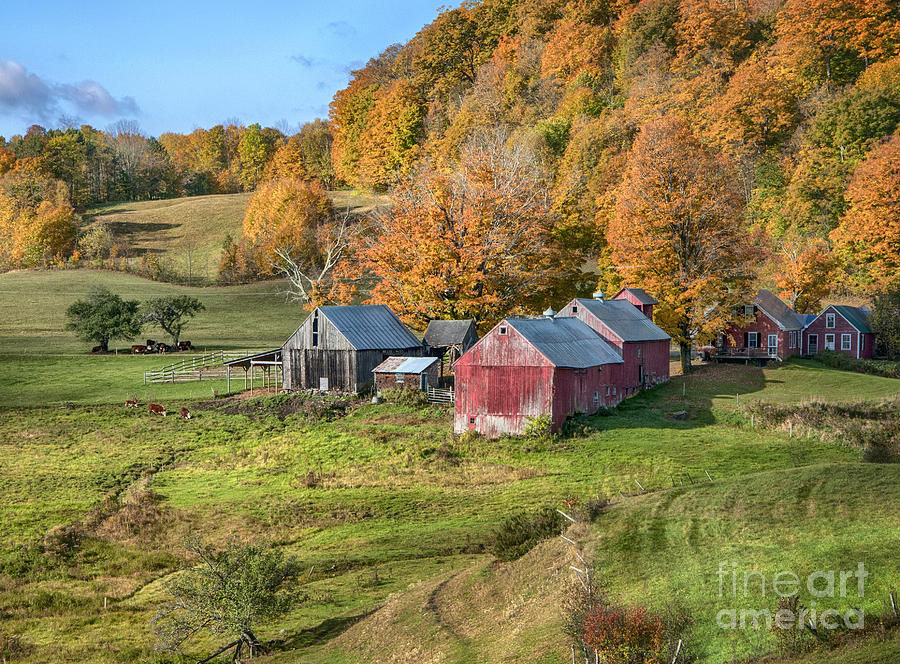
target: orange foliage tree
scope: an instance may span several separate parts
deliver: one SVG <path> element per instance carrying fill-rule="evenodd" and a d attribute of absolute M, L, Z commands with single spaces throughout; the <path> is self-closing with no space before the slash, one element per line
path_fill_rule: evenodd
<path fill-rule="evenodd" d="M 820 238 L 801 235 L 795 231 L 789 231 L 778 243 L 774 259 L 776 267 L 775 284 L 780 290 L 780 296 L 788 301 L 791 307 L 800 313 L 816 313 L 822 300 L 830 291 L 836 275 L 836 261 L 826 241 Z"/>
<path fill-rule="evenodd" d="M 730 320 L 737 305 L 747 299 L 750 294 L 758 254 L 741 219 L 741 196 L 733 171 L 722 157 L 713 153 L 696 139 L 685 121 L 676 115 L 648 122 L 636 139 L 630 155 L 630 162 L 618 194 L 615 216 L 610 223 L 608 238 L 614 260 L 628 283 L 639 284 L 657 297 L 660 303 L 655 312 L 656 321 L 680 344 L 683 370 L 689 373 L 691 344 L 696 339 L 707 338 L 724 328 Z"/>
<path fill-rule="evenodd" d="M 391 209 L 379 217 L 375 236 L 367 236 L 357 255 L 357 270 L 376 279 L 370 300 L 389 305 L 411 324 L 420 328 L 432 318 L 474 318 L 485 326 L 506 315 L 546 301 L 550 292 L 569 292 L 581 275 L 580 266 L 584 258 L 578 251 L 563 251 L 554 236 L 554 222 L 542 172 L 537 165 L 534 153 L 522 144 L 513 144 L 499 131 L 475 140 L 464 150 L 457 170 L 443 173 L 425 165 L 394 189 Z"/>
<path fill-rule="evenodd" d="M 891 281 L 900 281 L 900 136 L 894 135 L 870 153 L 866 159 L 856 169 L 847 191 L 849 207 L 840 224 L 831 234 L 838 248 L 849 256 L 861 269 L 864 280 L 875 293 L 887 287 Z"/>
<path fill-rule="evenodd" d="M 585 618 L 583 642 L 588 646 L 596 650 L 602 661 L 612 664 L 630 664 L 634 662 L 650 663 L 668 661 L 668 652 L 666 634 L 666 627 L 662 619 L 649 613 L 642 607 L 619 607 L 600 604 L 594 607 Z"/>
<path fill-rule="evenodd" d="M 307 182 L 297 178 L 280 178 L 263 183 L 250 200 L 243 222 L 243 237 L 244 251 L 254 253 L 259 271 L 263 274 L 273 274 L 279 261 L 278 251 L 290 254 L 300 261 L 314 260 L 317 250 L 316 234 L 319 226 L 329 221 L 333 216 L 333 208 L 325 190 L 318 182 Z"/>

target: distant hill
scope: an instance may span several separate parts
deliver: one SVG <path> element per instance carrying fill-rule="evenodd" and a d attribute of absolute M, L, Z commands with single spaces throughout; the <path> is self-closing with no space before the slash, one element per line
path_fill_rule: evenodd
<path fill-rule="evenodd" d="M 118 242 L 125 243 L 130 261 L 137 262 L 143 254 L 151 253 L 170 262 L 173 269 L 180 275 L 215 279 L 223 241 L 229 233 L 236 241 L 241 234 L 242 222 L 248 202 L 253 194 L 245 193 L 212 195 L 134 202 L 126 202 L 90 209 L 84 216 L 84 229 L 97 224 L 107 224 Z M 348 208 L 359 213 L 367 212 L 387 200 L 383 197 L 351 191 L 334 191 L 329 194 L 335 207 L 340 210 Z"/>

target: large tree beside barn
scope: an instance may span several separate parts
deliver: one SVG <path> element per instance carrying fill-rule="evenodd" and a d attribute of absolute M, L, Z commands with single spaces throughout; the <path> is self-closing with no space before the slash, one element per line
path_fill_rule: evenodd
<path fill-rule="evenodd" d="M 686 121 L 677 116 L 667 116 L 646 123 L 635 141 L 624 180 L 619 190 L 614 218 L 610 225 L 608 237 L 619 272 L 631 282 L 638 283 L 655 294 L 659 301 L 655 313 L 656 322 L 680 345 L 683 371 L 690 372 L 690 346 L 695 340 L 707 338 L 723 328 L 733 316 L 736 307 L 750 295 L 758 252 L 741 216 L 743 207 L 736 174 L 727 161 L 707 148 L 695 137 Z"/>
<path fill-rule="evenodd" d="M 509 313 L 540 304 L 554 288 L 571 287 L 583 276 L 580 269 L 585 256 L 575 249 L 567 250 L 555 235 L 555 221 L 538 155 L 527 143 L 497 130 L 483 133 L 465 147 L 458 167 L 448 171 L 426 164 L 399 184 L 392 197 L 392 207 L 378 218 L 375 234 L 366 238 L 357 255 L 359 268 L 377 279 L 371 294 L 372 300 L 389 305 L 403 319 L 420 328 L 434 318 L 461 319 L 473 318 L 481 323 L 494 322 Z"/>

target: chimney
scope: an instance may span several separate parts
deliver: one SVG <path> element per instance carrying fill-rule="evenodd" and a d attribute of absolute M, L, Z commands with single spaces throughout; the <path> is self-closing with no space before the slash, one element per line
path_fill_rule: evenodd
<path fill-rule="evenodd" d="M 548 309 L 543 312 L 543 316 L 550 319 L 553 319 L 557 312 L 552 309 L 552 307 L 548 307 Z"/>
<path fill-rule="evenodd" d="M 602 290 L 599 290 L 593 293 L 593 299 L 603 301 L 604 297 L 604 294 Z"/>

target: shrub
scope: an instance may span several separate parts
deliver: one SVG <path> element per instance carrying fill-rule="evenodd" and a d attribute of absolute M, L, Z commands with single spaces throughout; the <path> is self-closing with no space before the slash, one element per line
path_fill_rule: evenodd
<path fill-rule="evenodd" d="M 428 405 L 428 402 L 425 393 L 419 390 L 403 388 L 384 390 L 381 395 L 387 403 L 393 403 L 408 406 L 416 407 Z"/>
<path fill-rule="evenodd" d="M 551 435 L 552 423 L 552 417 L 548 414 L 544 413 L 536 417 L 530 417 L 524 431 L 524 435 L 528 437 L 537 438 Z"/>
<path fill-rule="evenodd" d="M 900 378 L 900 361 L 868 359 L 857 359 L 842 353 L 831 351 L 824 351 L 817 356 L 817 360 L 826 366 L 843 370 L 892 378 Z"/>
<path fill-rule="evenodd" d="M 580 504 L 576 511 L 575 517 L 583 521 L 591 522 L 597 518 L 605 509 L 609 504 L 609 498 L 605 496 L 598 495 Z"/>
<path fill-rule="evenodd" d="M 588 648 L 596 650 L 604 662 L 612 664 L 653 664 L 672 661 L 679 640 L 684 640 L 692 624 L 692 618 L 683 610 L 674 606 L 662 614 L 652 613 L 643 607 L 628 607 L 597 602 L 588 612 L 584 620 L 583 642 Z M 683 662 L 692 659 L 688 653 L 687 646 L 683 644 L 678 656 Z"/>
<path fill-rule="evenodd" d="M 494 555 L 502 561 L 510 561 L 518 559 L 541 541 L 559 535 L 562 531 L 565 523 L 564 518 L 553 508 L 548 506 L 532 513 L 520 513 L 509 517 L 501 524 L 494 534 L 489 548 Z"/>

